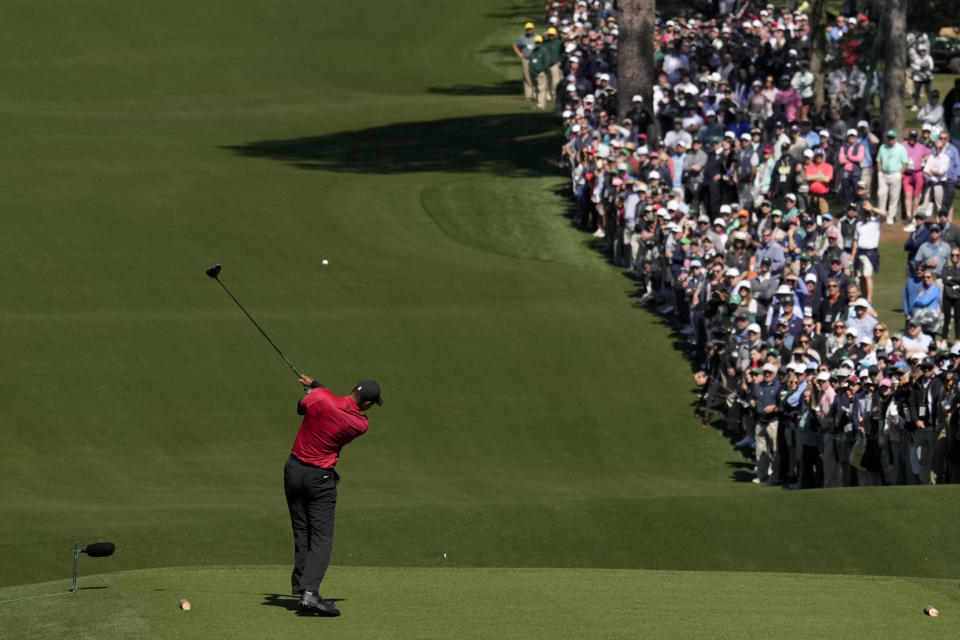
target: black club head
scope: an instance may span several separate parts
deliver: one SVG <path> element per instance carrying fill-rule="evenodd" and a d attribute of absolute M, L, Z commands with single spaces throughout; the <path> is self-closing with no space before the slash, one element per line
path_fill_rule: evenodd
<path fill-rule="evenodd" d="M 216 279 L 221 271 L 221 264 L 217 263 L 206 269 L 206 275 L 212 278 Z"/>

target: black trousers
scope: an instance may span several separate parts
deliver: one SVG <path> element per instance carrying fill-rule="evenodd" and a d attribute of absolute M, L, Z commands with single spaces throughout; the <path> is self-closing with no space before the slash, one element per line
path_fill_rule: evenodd
<path fill-rule="evenodd" d="M 291 578 L 293 593 L 308 591 L 317 593 L 330 561 L 333 543 L 335 511 L 339 475 L 332 469 L 325 469 L 306 464 L 291 456 L 284 467 L 284 486 L 294 537 L 294 565 Z"/>

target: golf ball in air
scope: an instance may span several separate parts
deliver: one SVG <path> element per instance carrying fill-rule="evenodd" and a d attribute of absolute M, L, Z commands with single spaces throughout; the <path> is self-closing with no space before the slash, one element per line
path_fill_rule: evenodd
<path fill-rule="evenodd" d="M 322 262 L 323 265 L 327 265 L 329 264 L 329 260 L 327 259 L 323 259 Z"/>
<path fill-rule="evenodd" d="M 443 553 L 443 558 L 445 559 L 447 558 L 447 554 L 445 553 Z"/>

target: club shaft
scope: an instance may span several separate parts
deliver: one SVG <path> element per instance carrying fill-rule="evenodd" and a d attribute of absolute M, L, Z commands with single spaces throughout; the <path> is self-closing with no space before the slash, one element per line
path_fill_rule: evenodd
<path fill-rule="evenodd" d="M 229 296 L 243 312 L 251 322 L 270 344 L 298 378 L 303 374 L 294 366 L 267 334 L 247 311 L 239 301 L 219 278 L 215 278 Z"/>

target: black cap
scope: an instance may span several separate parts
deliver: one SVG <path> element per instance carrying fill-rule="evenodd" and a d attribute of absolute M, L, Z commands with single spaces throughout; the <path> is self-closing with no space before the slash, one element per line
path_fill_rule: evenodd
<path fill-rule="evenodd" d="M 378 405 L 382 405 L 383 403 L 380 386 L 376 381 L 367 379 L 359 382 L 354 387 L 353 391 L 356 392 L 363 401 L 372 401 Z"/>

